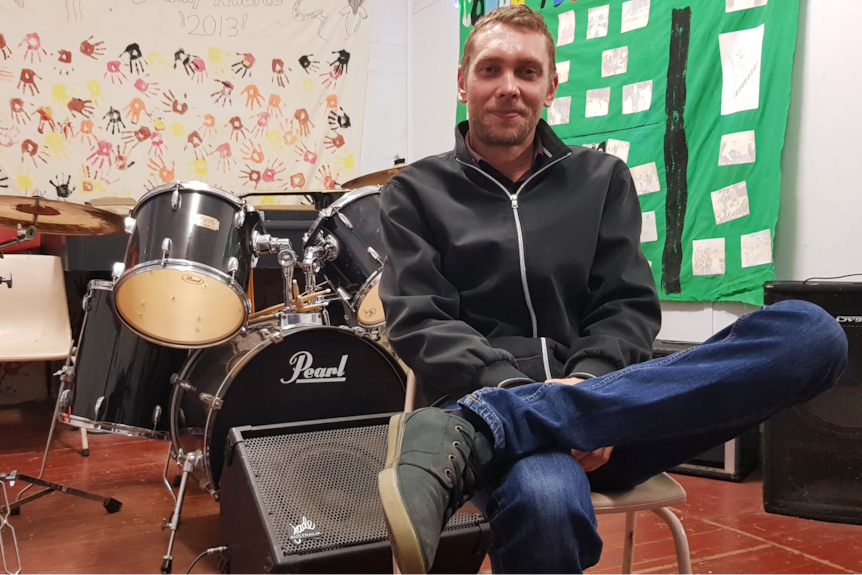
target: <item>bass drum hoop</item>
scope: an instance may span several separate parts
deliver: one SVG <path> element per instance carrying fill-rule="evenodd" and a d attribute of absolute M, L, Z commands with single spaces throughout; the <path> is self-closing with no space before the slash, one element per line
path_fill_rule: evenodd
<path fill-rule="evenodd" d="M 118 316 L 124 324 L 137 335 L 145 340 L 155 344 L 178 349 L 200 349 L 204 347 L 212 347 L 230 341 L 247 323 L 251 309 L 249 300 L 239 283 L 232 277 L 217 269 L 210 266 L 189 260 L 166 258 L 164 266 L 159 259 L 141 263 L 123 273 L 114 285 L 114 293 L 117 294 L 120 288 L 128 279 L 147 272 L 163 269 L 200 273 L 230 288 L 237 296 L 242 305 L 242 320 L 240 324 L 234 331 L 222 338 L 205 344 L 187 344 L 164 341 L 142 332 L 128 321 L 118 305 L 116 307 Z"/>
<path fill-rule="evenodd" d="M 203 431 L 203 457 L 199 459 L 199 466 L 195 469 L 204 473 L 207 481 L 207 489 L 217 500 L 218 496 L 211 470 L 209 453 L 211 446 L 211 439 L 216 418 L 214 414 L 219 409 L 213 409 L 211 405 L 207 408 L 206 422 Z M 217 391 L 213 394 L 215 399 L 221 400 L 230 388 L 237 374 L 262 350 L 275 342 L 272 337 L 266 337 L 260 343 L 248 350 L 241 360 L 235 363 L 219 384 Z M 171 406 L 171 440 L 173 453 L 178 455 L 182 449 L 179 443 L 179 430 L 175 427 L 182 401 L 182 388 L 177 384 L 172 397 Z M 303 324 L 281 329 L 281 339 L 306 330 L 342 330 L 338 327 Z M 385 358 L 406 385 L 406 378 L 395 360 L 379 345 L 360 336 L 355 336 L 365 341 Z M 195 365 L 199 354 L 206 349 L 197 349 L 187 360 L 179 377 L 183 381 L 188 381 L 189 370 Z"/>
<path fill-rule="evenodd" d="M 159 431 L 116 423 L 104 421 L 97 421 L 79 416 L 68 414 L 61 411 L 58 415 L 58 421 L 76 428 L 83 428 L 98 431 L 104 431 L 125 436 L 159 440 L 170 440 L 170 434 L 165 431 Z"/>

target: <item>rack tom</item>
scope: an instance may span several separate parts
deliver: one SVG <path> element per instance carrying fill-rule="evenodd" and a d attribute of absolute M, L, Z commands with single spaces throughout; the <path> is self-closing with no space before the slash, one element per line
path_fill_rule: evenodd
<path fill-rule="evenodd" d="M 153 189 L 142 197 L 127 220 L 126 230 L 130 235 L 124 262 L 125 266 L 114 288 L 117 312 L 124 323 L 137 334 L 150 341 L 175 348 L 201 348 L 230 340 L 246 323 L 251 308 L 246 294 L 251 269 L 255 261 L 252 243 L 252 232 L 262 229 L 260 214 L 235 195 L 200 182 L 176 182 Z"/>
<path fill-rule="evenodd" d="M 384 262 L 385 252 L 382 240 L 380 212 L 380 186 L 370 186 L 348 192 L 330 206 L 321 210 L 317 219 L 311 227 L 304 247 L 328 243 L 336 246 L 337 256 L 326 262 L 322 270 L 325 277 L 351 308 L 357 324 L 365 328 L 380 327 L 386 322 L 378 291 L 379 282 Z"/>

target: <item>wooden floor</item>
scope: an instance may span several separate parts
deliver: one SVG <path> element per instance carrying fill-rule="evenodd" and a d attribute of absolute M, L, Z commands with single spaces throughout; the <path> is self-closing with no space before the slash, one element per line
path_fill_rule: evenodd
<path fill-rule="evenodd" d="M 23 507 L 20 515 L 9 518 L 19 540 L 23 573 L 158 573 L 170 532 L 160 530 L 161 521 L 173 512 L 173 500 L 161 480 L 168 443 L 109 435 L 90 435 L 90 457 L 81 457 L 78 432 L 58 424 L 45 478 L 68 486 L 118 498 L 124 504 L 120 513 L 108 514 L 100 504 L 56 492 Z M 674 509 L 688 532 L 694 573 L 862 573 L 862 526 L 823 523 L 767 514 L 762 509 L 760 480 L 755 476 L 740 484 L 676 475 L 688 493 L 689 502 Z M 0 408 L 0 474 L 13 470 L 33 476 L 38 474 L 53 406 L 43 401 Z M 174 573 L 185 573 L 194 558 L 203 550 L 220 545 L 218 504 L 196 486 L 190 487 L 174 552 Z M 634 569 L 638 573 L 676 573 L 674 548 L 667 527 L 651 513 L 639 515 Z M 590 573 L 620 573 L 624 516 L 601 516 L 600 531 L 606 544 L 602 560 Z M 194 573 L 218 573 L 216 556 L 206 556 L 195 568 Z M 3 539 L 8 553 L 11 542 L 7 532 Z M 14 572 L 14 561 L 7 557 L 7 566 Z M 9 493 L 12 495 L 21 487 L 18 483 Z M 487 560 L 482 572 L 491 572 Z"/>

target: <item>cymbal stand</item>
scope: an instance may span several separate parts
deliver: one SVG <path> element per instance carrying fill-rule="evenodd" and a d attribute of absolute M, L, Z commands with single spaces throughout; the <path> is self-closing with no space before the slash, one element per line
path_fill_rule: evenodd
<path fill-rule="evenodd" d="M 51 422 L 49 433 L 46 444 L 38 479 L 42 478 L 45 471 L 50 448 L 59 414 L 67 387 L 70 386 L 74 378 L 75 369 L 74 364 L 76 349 L 73 341 L 65 363 L 65 365 L 53 375 L 59 376 L 61 383 Z M 21 500 L 22 495 L 33 486 L 32 482 L 19 492 L 16 497 L 16 502 Z"/>
<path fill-rule="evenodd" d="M 13 245 L 34 239 L 37 233 L 37 229 L 35 223 L 36 216 L 34 216 L 34 222 L 22 230 L 20 223 L 17 232 L 17 238 L 0 243 L 0 259 L 3 259 L 4 255 L 2 250 Z M 8 279 L 9 280 L 3 279 L 3 282 L 8 283 L 10 288 L 12 287 L 11 273 Z"/>
<path fill-rule="evenodd" d="M 41 491 L 0 508 L 0 514 L 6 512 L 16 516 L 20 508 L 25 504 L 41 498 L 55 491 L 74 496 L 99 502 L 103 505 L 108 513 L 114 513 L 120 510 L 122 506 L 121 502 L 111 497 L 106 497 L 25 475 L 13 471 L 9 474 L 0 473 L 0 483 L 8 481 L 10 486 L 14 486 L 14 482 L 19 480 L 46 488 Z"/>

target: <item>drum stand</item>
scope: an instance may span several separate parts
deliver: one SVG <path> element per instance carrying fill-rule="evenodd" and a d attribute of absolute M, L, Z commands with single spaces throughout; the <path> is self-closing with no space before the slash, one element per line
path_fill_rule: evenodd
<path fill-rule="evenodd" d="M 194 471 L 201 461 L 203 454 L 199 451 L 187 454 L 181 451 L 177 456 L 177 463 L 182 466 L 182 474 L 178 492 L 175 497 L 167 479 L 167 472 L 172 456 L 172 450 L 169 449 L 165 470 L 164 480 L 175 500 L 175 504 L 173 513 L 169 522 L 163 523 L 162 529 L 170 529 L 171 531 L 167 552 L 163 557 L 161 568 L 161 573 L 168 574 L 172 572 L 172 566 L 173 562 L 172 551 L 180 521 L 181 510 L 183 505 L 189 475 Z"/>

